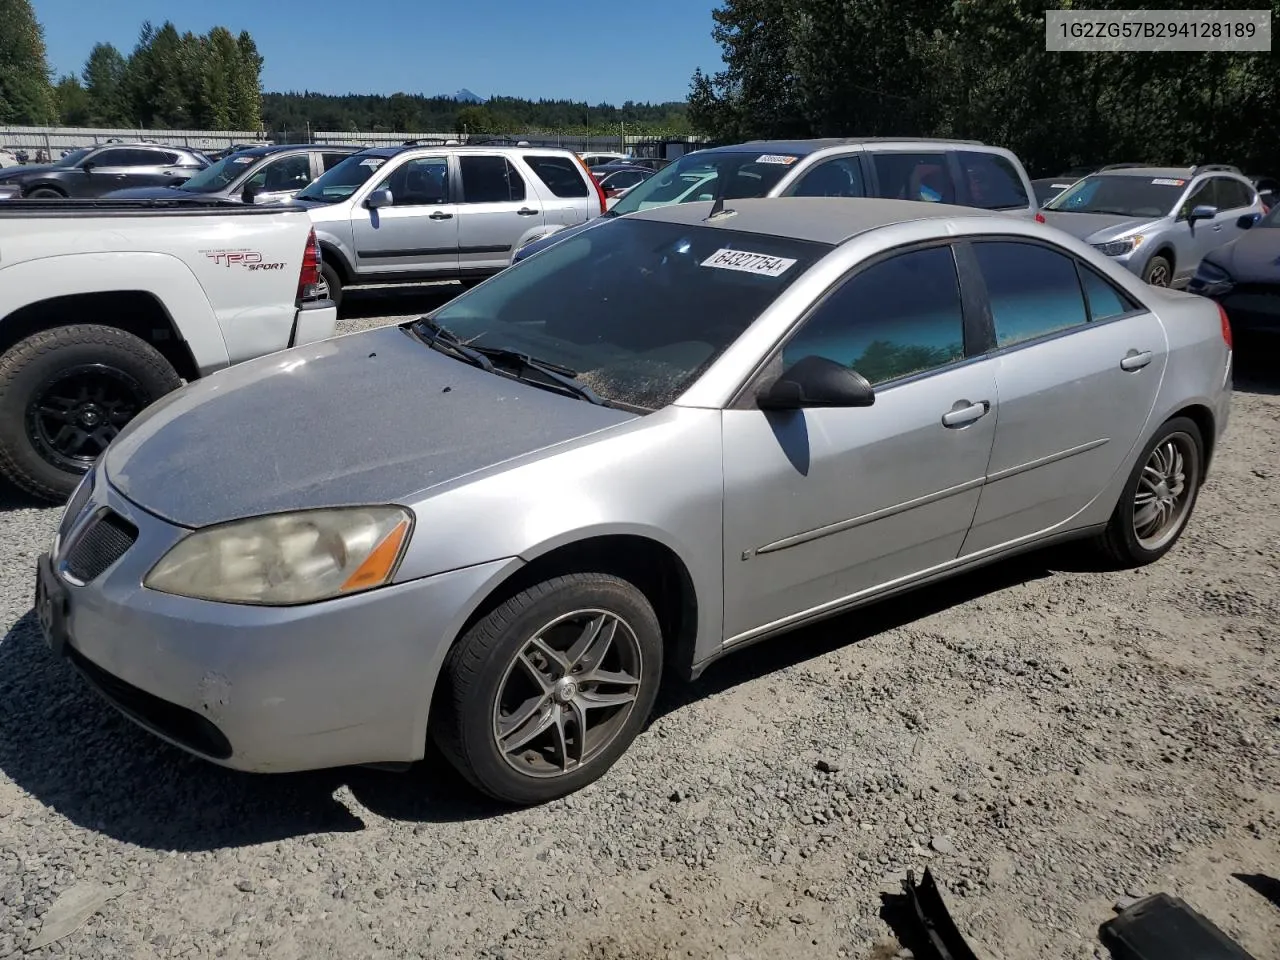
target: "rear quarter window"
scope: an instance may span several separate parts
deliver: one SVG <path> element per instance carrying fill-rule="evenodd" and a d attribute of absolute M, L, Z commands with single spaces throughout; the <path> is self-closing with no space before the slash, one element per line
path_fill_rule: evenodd
<path fill-rule="evenodd" d="M 543 185 L 559 198 L 587 198 L 590 194 L 590 188 L 579 165 L 569 157 L 536 154 L 523 156 L 524 161 Z"/>
<path fill-rule="evenodd" d="M 966 182 L 969 204 L 977 208 L 997 210 L 1027 207 L 1030 203 L 1021 177 L 1011 162 L 1000 155 L 976 151 L 957 151 L 962 174 Z"/>

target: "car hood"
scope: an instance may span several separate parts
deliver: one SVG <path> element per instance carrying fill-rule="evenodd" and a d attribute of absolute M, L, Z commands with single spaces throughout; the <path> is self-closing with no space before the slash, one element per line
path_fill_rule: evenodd
<path fill-rule="evenodd" d="M 1122 237 L 1154 222 L 1151 218 L 1084 213 L 1067 213 L 1042 209 L 1040 212 L 1048 224 L 1073 236 L 1091 243 L 1108 242 Z"/>
<path fill-rule="evenodd" d="M 420 491 L 533 451 L 634 419 L 637 415 L 568 397 L 484 371 L 433 350 L 394 326 L 283 351 L 226 369 L 167 395 L 130 423 L 107 449 L 104 461 L 107 478 L 128 500 L 173 523 L 193 527 L 284 510 L 356 504 L 404 502 Z"/>
<path fill-rule="evenodd" d="M 1254 227 L 1236 240 L 1207 254 L 1205 259 L 1224 269 L 1238 283 L 1263 283 L 1280 284 L 1280 228 Z"/>
<path fill-rule="evenodd" d="M 104 195 L 104 199 L 174 199 L 223 198 L 218 194 L 204 194 L 171 187 L 157 186 L 159 187 L 146 187 L 128 188 L 112 191 Z"/>
<path fill-rule="evenodd" d="M 0 169 L 0 181 L 17 179 L 31 175 L 39 175 L 55 169 L 52 165 L 32 165 L 28 164 Z"/>

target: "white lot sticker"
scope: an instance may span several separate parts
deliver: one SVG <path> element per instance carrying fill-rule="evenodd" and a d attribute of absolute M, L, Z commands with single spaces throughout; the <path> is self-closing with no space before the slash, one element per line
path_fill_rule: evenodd
<path fill-rule="evenodd" d="M 1180 179 L 1156 178 L 1151 181 L 1153 185 L 1183 186 L 1187 181 Z"/>
<path fill-rule="evenodd" d="M 233 161 L 237 164 L 247 164 L 251 162 L 255 158 L 251 157 L 238 157 Z"/>
<path fill-rule="evenodd" d="M 798 158 L 794 156 L 782 155 L 763 155 L 757 158 L 757 163 L 789 165 L 795 162 Z"/>
<path fill-rule="evenodd" d="M 780 276 L 796 263 L 796 259 L 791 259 L 744 251 L 721 248 L 700 264 L 705 267 L 738 271 L 773 277 Z"/>
<path fill-rule="evenodd" d="M 380 166 L 385 162 L 385 158 L 365 158 L 360 163 L 360 165 L 367 166 L 374 169 Z"/>

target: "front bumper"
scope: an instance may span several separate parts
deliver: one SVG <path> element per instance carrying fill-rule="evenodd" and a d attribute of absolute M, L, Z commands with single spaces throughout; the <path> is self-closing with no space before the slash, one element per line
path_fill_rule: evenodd
<path fill-rule="evenodd" d="M 224 766 L 254 772 L 296 771 L 354 764 L 415 761 L 423 757 L 430 700 L 440 662 L 468 611 L 508 561 L 496 561 L 327 602 L 279 609 L 216 603 L 166 595 L 140 586 L 150 566 L 187 531 L 155 518 L 123 498 L 99 475 L 92 494 L 56 546 L 53 561 L 67 656 L 98 691 L 134 721 L 172 743 Z M 105 572 L 83 585 L 67 575 L 66 558 L 91 521 L 107 508 L 137 528 L 137 539 Z"/>

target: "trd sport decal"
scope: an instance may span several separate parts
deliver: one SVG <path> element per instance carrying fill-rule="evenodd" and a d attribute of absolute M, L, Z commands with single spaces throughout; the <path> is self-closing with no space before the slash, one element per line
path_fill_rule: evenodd
<path fill-rule="evenodd" d="M 206 250 L 201 252 L 215 264 L 229 269 L 234 267 L 238 267 L 252 271 L 270 271 L 283 270 L 287 264 L 280 262 L 264 262 L 262 254 L 258 251 L 242 250 Z"/>

